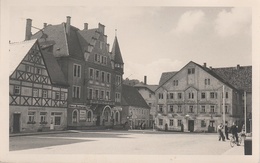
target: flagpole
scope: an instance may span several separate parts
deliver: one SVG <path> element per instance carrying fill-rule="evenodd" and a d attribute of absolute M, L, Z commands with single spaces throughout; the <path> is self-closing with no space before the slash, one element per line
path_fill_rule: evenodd
<path fill-rule="evenodd" d="M 223 84 L 223 118 L 224 130 L 225 132 L 225 87 Z"/>
<path fill-rule="evenodd" d="M 246 90 L 244 93 L 244 120 L 245 132 L 246 134 L 246 111 L 247 113 L 246 104 Z"/>

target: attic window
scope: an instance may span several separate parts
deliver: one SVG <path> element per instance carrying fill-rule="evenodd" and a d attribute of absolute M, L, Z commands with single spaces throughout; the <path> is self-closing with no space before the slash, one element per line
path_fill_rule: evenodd
<path fill-rule="evenodd" d="M 59 48 L 55 49 L 58 51 L 61 49 Z"/>

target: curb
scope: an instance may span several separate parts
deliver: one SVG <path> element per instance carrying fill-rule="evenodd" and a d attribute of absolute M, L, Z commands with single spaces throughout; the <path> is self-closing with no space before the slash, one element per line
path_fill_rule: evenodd
<path fill-rule="evenodd" d="M 39 132 L 25 133 L 10 134 L 9 133 L 9 137 L 25 136 L 38 135 L 53 134 L 57 134 L 70 133 L 76 133 L 77 131 L 68 130 L 66 131 L 58 131 L 44 132 Z"/>

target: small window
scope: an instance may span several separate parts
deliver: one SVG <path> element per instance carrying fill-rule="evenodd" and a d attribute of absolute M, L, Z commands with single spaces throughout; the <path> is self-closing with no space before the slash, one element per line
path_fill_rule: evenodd
<path fill-rule="evenodd" d="M 171 118 L 170 122 L 170 126 L 173 126 L 173 120 Z"/>
<path fill-rule="evenodd" d="M 170 105 L 170 112 L 173 112 L 173 105 Z"/>
<path fill-rule="evenodd" d="M 36 74 L 41 74 L 41 69 L 40 68 L 36 68 Z"/>
<path fill-rule="evenodd" d="M 35 123 L 35 112 L 29 111 L 28 114 L 28 123 Z"/>
<path fill-rule="evenodd" d="M 178 93 L 178 99 L 182 99 L 182 93 Z"/>
<path fill-rule="evenodd" d="M 89 99 L 93 99 L 93 90 L 91 89 L 89 89 L 88 96 Z"/>
<path fill-rule="evenodd" d="M 205 106 L 203 106 L 205 105 L 201 106 L 201 112 L 204 113 L 206 112 Z"/>
<path fill-rule="evenodd" d="M 189 111 L 190 113 L 194 113 L 194 109 L 193 106 L 189 106 Z"/>
<path fill-rule="evenodd" d="M 210 112 L 213 113 L 215 112 L 215 107 L 216 106 L 212 105 L 210 107 Z"/>
<path fill-rule="evenodd" d="M 180 104 L 178 107 L 178 108 L 177 112 L 180 113 L 182 113 L 182 108 Z"/>
<path fill-rule="evenodd" d="M 163 105 L 158 105 L 159 108 L 159 112 L 163 112 Z"/>
<path fill-rule="evenodd" d="M 106 100 L 110 100 L 110 92 L 108 90 L 106 93 Z"/>
<path fill-rule="evenodd" d="M 81 77 L 81 65 L 75 64 L 74 63 L 73 70 L 73 76 L 76 77 Z"/>
<path fill-rule="evenodd" d="M 55 121 L 54 125 L 61 125 L 61 117 L 59 116 L 55 116 Z"/>
<path fill-rule="evenodd" d="M 14 94 L 16 95 L 20 95 L 20 86 L 15 86 L 14 89 Z"/>
<path fill-rule="evenodd" d="M 99 70 L 96 70 L 96 80 L 99 80 Z"/>
<path fill-rule="evenodd" d="M 90 110 L 89 112 L 88 110 L 87 117 L 87 122 L 91 122 L 92 115 Z"/>
<path fill-rule="evenodd" d="M 103 99 L 105 95 L 104 91 L 101 91 L 101 93 L 100 98 Z"/>
<path fill-rule="evenodd" d="M 228 98 L 228 92 L 226 92 L 226 98 Z"/>
<path fill-rule="evenodd" d="M 182 120 L 178 120 L 178 126 L 181 126 L 182 124 Z"/>
<path fill-rule="evenodd" d="M 101 81 L 104 82 L 105 82 L 105 72 L 101 72 Z"/>
<path fill-rule="evenodd" d="M 55 98 L 56 100 L 60 100 L 60 92 L 55 92 Z"/>
<path fill-rule="evenodd" d="M 163 99 L 163 93 L 159 93 L 159 99 Z"/>
<path fill-rule="evenodd" d="M 98 54 L 95 54 L 95 62 L 99 61 L 98 60 Z"/>
<path fill-rule="evenodd" d="M 39 92 L 38 89 L 33 89 L 33 97 L 38 97 L 39 96 Z"/>
<path fill-rule="evenodd" d="M 163 119 L 159 119 L 159 125 L 163 125 Z"/>
<path fill-rule="evenodd" d="M 110 73 L 107 73 L 107 83 L 110 83 Z"/>
<path fill-rule="evenodd" d="M 46 119 L 47 112 L 40 112 L 40 122 L 42 123 L 47 122 Z"/>
<path fill-rule="evenodd" d="M 80 98 L 80 87 L 78 86 L 73 86 L 73 92 L 72 97 L 75 98 Z"/>
<path fill-rule="evenodd" d="M 225 113 L 228 113 L 228 106 L 226 104 L 225 109 Z"/>
<path fill-rule="evenodd" d="M 174 98 L 174 94 L 172 93 L 170 93 L 170 99 L 173 99 Z"/>
<path fill-rule="evenodd" d="M 91 67 L 89 70 L 89 78 L 92 79 L 94 78 L 94 71 Z"/>
<path fill-rule="evenodd" d="M 95 90 L 95 94 L 97 96 L 95 96 L 97 100 L 99 97 L 99 90 Z"/>
<path fill-rule="evenodd" d="M 43 98 L 48 98 L 48 91 L 47 90 L 43 90 L 43 96 L 42 94 Z"/>
<path fill-rule="evenodd" d="M 215 98 L 215 92 L 210 92 L 210 98 Z"/>
<path fill-rule="evenodd" d="M 203 92 L 201 94 L 201 99 L 205 99 L 206 98 L 206 94 L 207 93 Z"/>
<path fill-rule="evenodd" d="M 61 92 L 60 97 L 61 100 L 65 100 L 65 93 L 63 92 Z"/>

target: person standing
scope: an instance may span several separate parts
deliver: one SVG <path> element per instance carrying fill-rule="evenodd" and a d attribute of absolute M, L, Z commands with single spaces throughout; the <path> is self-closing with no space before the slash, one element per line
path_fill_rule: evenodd
<path fill-rule="evenodd" d="M 225 138 L 223 133 L 223 129 L 224 127 L 222 123 L 219 124 L 221 125 L 218 125 L 219 141 L 222 139 L 222 141 L 225 141 Z"/>
<path fill-rule="evenodd" d="M 230 140 L 228 136 L 228 126 L 226 121 L 225 128 L 225 135 L 227 140 Z"/>
<path fill-rule="evenodd" d="M 238 137 L 238 125 L 237 127 L 234 121 L 233 124 L 230 129 L 231 133 L 232 133 L 233 137 L 237 138 L 236 139 L 237 146 L 239 146 Z"/>

